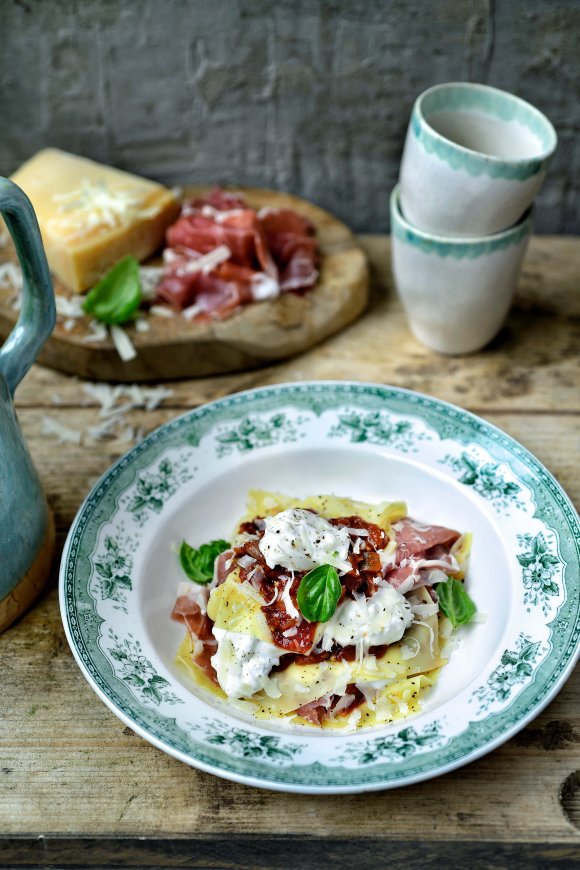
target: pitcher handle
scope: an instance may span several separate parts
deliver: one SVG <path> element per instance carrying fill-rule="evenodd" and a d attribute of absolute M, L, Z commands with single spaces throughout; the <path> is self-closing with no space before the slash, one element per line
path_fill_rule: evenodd
<path fill-rule="evenodd" d="M 0 350 L 0 373 L 4 378 L 12 394 L 34 361 L 39 350 L 54 328 L 56 317 L 54 291 L 37 220 L 31 202 L 23 191 L 9 179 L 0 177 L 0 212 L 13 239 L 23 275 L 21 309 L 17 322 Z"/>

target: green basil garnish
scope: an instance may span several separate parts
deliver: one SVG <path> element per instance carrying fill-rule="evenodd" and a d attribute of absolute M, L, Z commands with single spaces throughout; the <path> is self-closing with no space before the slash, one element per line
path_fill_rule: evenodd
<path fill-rule="evenodd" d="M 466 591 L 463 583 L 454 578 L 450 578 L 445 582 L 440 583 L 435 586 L 441 611 L 448 617 L 454 628 L 469 622 L 477 611 L 474 603 Z"/>
<path fill-rule="evenodd" d="M 304 575 L 298 588 L 297 595 L 298 606 L 303 616 L 310 622 L 318 621 L 323 622 L 328 621 L 335 611 L 342 589 L 336 568 L 328 564 L 324 564 L 313 569 Z"/>
<path fill-rule="evenodd" d="M 136 258 L 130 255 L 119 261 L 107 274 L 87 295 L 83 305 L 84 311 L 106 325 L 117 325 L 125 323 L 130 320 L 140 305 L 142 297 L 139 269 L 139 264 Z"/>
<path fill-rule="evenodd" d="M 183 570 L 189 579 L 199 584 L 206 585 L 213 579 L 214 567 L 215 559 L 223 552 L 230 548 L 230 544 L 226 540 L 220 539 L 201 545 L 197 550 L 183 541 L 180 548 L 179 555 L 180 563 Z"/>

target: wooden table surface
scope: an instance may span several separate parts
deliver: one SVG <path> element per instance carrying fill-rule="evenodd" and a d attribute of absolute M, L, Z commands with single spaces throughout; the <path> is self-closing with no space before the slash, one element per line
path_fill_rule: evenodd
<path fill-rule="evenodd" d="M 453 868 L 580 866 L 580 822 L 580 675 L 574 674 L 557 697 L 531 725 L 497 751 L 444 777 L 397 790 L 367 795 L 321 797 L 288 795 L 249 788 L 193 770 L 150 746 L 122 724 L 93 693 L 72 658 L 61 625 L 57 593 L 58 557 L 46 593 L 33 609 L 0 637 L 0 866 L 185 866 L 222 868 L 386 867 L 436 867 L 445 857 Z M 364 317 L 345 332 L 298 358 L 259 371 L 171 383 L 172 394 L 157 411 L 132 411 L 128 419 L 145 433 L 189 408 L 243 388 L 308 378 L 365 380 L 408 387 L 460 405 L 481 415 L 523 443 L 555 474 L 577 505 L 580 500 L 579 436 L 580 408 L 580 238 L 535 238 L 531 244 L 515 305 L 504 330 L 484 352 L 464 358 L 444 358 L 421 347 L 410 334 L 391 284 L 388 238 L 370 235 L 361 239 L 370 259 L 373 282 L 372 303 Z M 121 438 L 62 445 L 41 430 L 46 415 L 84 432 L 98 422 L 98 404 L 83 390 L 83 382 L 36 365 L 17 391 L 18 415 L 57 521 L 59 551 L 79 504 L 97 477 L 128 447 Z"/>

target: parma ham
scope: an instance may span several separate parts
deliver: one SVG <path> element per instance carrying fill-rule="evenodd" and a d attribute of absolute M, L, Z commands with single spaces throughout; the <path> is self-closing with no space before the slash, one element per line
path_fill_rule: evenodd
<path fill-rule="evenodd" d="M 265 208 L 258 212 L 248 206 L 241 195 L 215 189 L 210 193 L 185 205 L 178 220 L 166 231 L 167 248 L 164 253 L 164 275 L 157 289 L 159 299 L 196 320 L 221 319 L 252 302 L 275 297 L 284 292 L 305 292 L 314 286 L 318 278 L 318 245 L 314 226 L 306 218 L 290 209 Z"/>
<path fill-rule="evenodd" d="M 403 594 L 425 585 L 428 581 L 430 569 L 436 568 L 452 575 L 456 571 L 450 551 L 451 546 L 460 538 L 460 532 L 440 526 L 421 524 L 409 519 L 404 519 L 394 525 L 397 546 L 395 563 L 386 571 L 385 578 L 392 586 Z"/>
<path fill-rule="evenodd" d="M 405 519 L 395 524 L 394 529 L 396 533 L 398 563 L 405 559 L 427 551 L 436 546 L 446 544 L 450 546 L 460 537 L 460 532 L 443 527 L 431 525 L 424 525 Z"/>

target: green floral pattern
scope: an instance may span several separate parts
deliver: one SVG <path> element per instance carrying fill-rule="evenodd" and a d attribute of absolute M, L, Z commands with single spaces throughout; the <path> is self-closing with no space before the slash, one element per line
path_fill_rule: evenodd
<path fill-rule="evenodd" d="M 219 720 L 211 720 L 206 718 L 203 725 L 193 723 L 190 727 L 194 730 L 202 732 L 205 740 L 210 744 L 228 748 L 231 752 L 244 758 L 255 759 L 267 759 L 272 762 L 277 763 L 293 759 L 296 754 L 304 748 L 303 744 L 289 742 L 273 735 L 263 735 L 242 729 L 229 727 Z"/>
<path fill-rule="evenodd" d="M 134 538 L 124 536 L 122 526 L 117 533 L 119 537 L 105 536 L 102 549 L 95 559 L 95 567 L 98 592 L 103 600 L 111 599 L 114 603 L 113 607 L 127 613 L 127 600 L 126 593 L 132 590 L 131 572 L 133 567 L 133 559 L 129 553 L 135 551 L 136 543 Z"/>
<path fill-rule="evenodd" d="M 176 493 L 180 485 L 193 478 L 194 469 L 190 468 L 187 457 L 183 457 L 173 462 L 168 459 L 162 460 L 154 471 L 141 473 L 138 477 L 133 495 L 125 502 L 127 511 L 133 515 L 138 525 L 143 526 L 150 512 L 159 513 L 168 499 Z"/>
<path fill-rule="evenodd" d="M 354 409 L 349 409 L 345 412 L 338 414 L 338 422 L 329 430 L 329 437 L 348 437 L 352 443 L 364 443 L 396 446 L 401 453 L 418 452 L 417 442 L 430 438 L 426 433 L 417 430 L 409 420 L 394 421 L 392 417 L 386 413 L 380 411 L 368 413 L 362 413 Z"/>
<path fill-rule="evenodd" d="M 504 468 L 498 463 L 487 461 L 481 461 L 464 451 L 459 458 L 449 455 L 439 462 L 448 466 L 458 473 L 459 482 L 471 487 L 477 493 L 486 499 L 495 502 L 498 506 L 506 508 L 522 506 L 523 502 L 516 497 L 521 491 L 520 485 L 508 479 Z"/>
<path fill-rule="evenodd" d="M 397 785 L 433 776 L 468 761 L 500 742 L 506 733 L 528 720 L 542 703 L 553 696 L 575 663 L 580 635 L 580 592 L 578 577 L 580 530 L 577 513 L 557 482 L 526 449 L 484 421 L 460 409 L 408 391 L 373 384 L 320 382 L 274 386 L 228 397 L 192 411 L 153 432 L 111 468 L 88 497 L 69 532 L 61 568 L 62 619 L 76 659 L 92 685 L 135 730 L 178 758 L 225 776 L 273 787 L 325 791 L 354 791 Z M 239 428 L 240 420 L 267 421 L 280 415 L 319 448 L 330 447 L 329 430 L 354 411 L 359 415 L 385 414 L 393 420 L 411 423 L 412 429 L 430 436 L 418 458 L 429 468 L 440 471 L 444 462 L 447 476 L 461 477 L 470 471 L 461 457 L 465 454 L 480 468 L 490 462 L 501 480 L 488 499 L 488 509 L 502 525 L 502 536 L 514 557 L 531 552 L 531 545 L 517 537 L 542 532 L 551 554 L 558 553 L 562 566 L 554 577 L 562 596 L 547 596 L 553 606 L 548 620 L 539 608 L 524 609 L 524 585 L 514 588 L 517 620 L 509 622 L 505 654 L 488 682 L 479 681 L 480 696 L 454 704 L 452 717 L 440 728 L 441 742 L 417 743 L 415 737 L 428 737 L 436 716 L 426 712 L 414 729 L 383 735 L 354 734 L 322 739 L 305 734 L 274 732 L 260 725 L 242 728 L 234 710 L 216 715 L 224 728 L 211 734 L 197 733 L 187 723 L 202 720 L 208 705 L 166 674 L 158 652 L 143 626 L 136 593 L 127 591 L 128 618 L 112 608 L 111 599 L 102 599 L 94 561 L 107 554 L 103 539 L 106 532 L 123 548 L 125 541 L 117 534 L 121 519 L 134 537 L 144 522 L 152 533 L 171 516 L 173 496 L 162 486 L 161 515 L 149 502 L 150 491 L 134 513 L 127 508 L 138 493 L 137 481 L 159 475 L 160 464 L 169 458 L 173 472 L 178 461 L 201 476 L 221 473 L 216 436 Z M 520 498 L 526 506 L 510 513 L 504 501 L 511 507 Z M 231 441 L 233 458 L 247 449 Z M 352 757 L 344 763 L 334 756 L 339 749 Z M 516 483 L 520 490 L 506 492 L 504 484 Z M 142 580 L 135 575 L 136 560 L 131 577 L 134 588 Z M 292 760 L 272 750 L 286 751 L 289 744 Z M 360 763 L 353 746 L 364 747 Z M 231 748 L 228 737 L 242 731 Z M 183 489 L 179 483 L 174 495 L 181 500 Z M 459 471 L 449 466 L 449 457 L 455 458 Z M 269 442 L 258 439 L 251 450 Z"/>
<path fill-rule="evenodd" d="M 347 746 L 336 758 L 337 762 L 351 761 L 361 765 L 368 765 L 387 760 L 394 761 L 403 761 L 422 750 L 433 749 L 442 745 L 445 741 L 442 736 L 440 723 L 434 722 L 419 731 L 412 727 L 407 727 L 395 734 L 377 738 L 361 743 L 354 743 Z"/>
<path fill-rule="evenodd" d="M 514 649 L 505 651 L 502 656 L 498 667 L 492 672 L 485 685 L 478 688 L 474 693 L 473 697 L 479 701 L 479 711 L 487 711 L 491 705 L 502 703 L 509 699 L 514 689 L 528 682 L 533 673 L 535 663 L 540 653 L 541 641 L 534 641 L 527 635 L 520 633 Z"/>
<path fill-rule="evenodd" d="M 272 414 L 269 418 L 260 418 L 256 416 L 246 416 L 235 426 L 222 427 L 216 434 L 217 447 L 216 451 L 218 458 L 227 455 L 237 450 L 242 453 L 278 443 L 287 443 L 297 441 L 299 436 L 299 426 L 303 418 L 299 417 L 292 422 L 285 413 Z"/>
<path fill-rule="evenodd" d="M 143 655 L 141 643 L 129 633 L 127 638 L 121 639 L 111 630 L 109 630 L 109 638 L 112 643 L 108 650 L 110 655 L 120 666 L 119 676 L 126 683 L 131 686 L 143 702 L 150 702 L 157 706 L 163 702 L 171 705 L 185 703 L 165 687 L 170 685 L 166 679 L 158 675 L 150 660 Z"/>
<path fill-rule="evenodd" d="M 551 553 L 544 534 L 540 533 L 533 537 L 529 534 L 517 536 L 521 546 L 525 547 L 524 552 L 518 554 L 517 558 L 523 569 L 522 578 L 525 589 L 524 594 L 524 601 L 531 605 L 541 607 L 546 616 L 549 612 L 552 599 L 560 594 L 560 588 L 554 577 L 562 563 L 560 559 Z"/>

